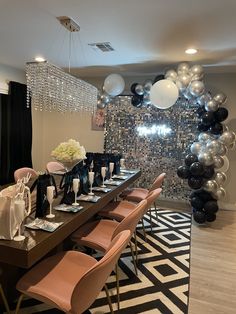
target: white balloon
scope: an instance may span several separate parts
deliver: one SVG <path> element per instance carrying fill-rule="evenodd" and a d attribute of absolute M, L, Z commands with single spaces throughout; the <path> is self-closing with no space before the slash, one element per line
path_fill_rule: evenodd
<path fill-rule="evenodd" d="M 107 76 L 104 82 L 104 89 L 108 95 L 115 96 L 116 96 L 123 92 L 125 86 L 125 82 L 122 76 L 118 74 L 111 74 Z"/>
<path fill-rule="evenodd" d="M 169 80 L 165 79 L 156 82 L 151 88 L 150 93 L 150 97 L 151 103 L 155 106 L 160 109 L 166 109 L 174 105 L 176 101 L 178 98 L 179 93 L 176 84 Z"/>

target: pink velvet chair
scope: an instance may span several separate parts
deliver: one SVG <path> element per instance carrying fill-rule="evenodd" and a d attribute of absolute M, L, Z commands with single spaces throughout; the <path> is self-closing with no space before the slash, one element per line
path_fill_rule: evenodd
<path fill-rule="evenodd" d="M 5 295 L 1 284 L 0 285 L 0 295 L 3 301 L 4 307 L 5 305 L 6 313 L 9 314 L 10 314 L 10 309 Z"/>
<path fill-rule="evenodd" d="M 133 211 L 136 206 L 136 204 L 132 202 L 124 201 L 114 201 L 109 203 L 104 207 L 98 213 L 99 216 L 111 219 L 114 219 L 118 221 L 121 221 Z M 151 232 L 152 230 L 152 215 L 150 209 L 151 206 L 159 196 L 162 190 L 161 188 L 157 188 L 149 193 L 145 199 L 147 200 L 147 204 L 146 211 L 143 213 L 146 214 L 149 210 L 151 224 Z M 141 219 L 142 221 L 143 229 L 145 238 L 146 240 L 146 234 L 144 226 L 143 219 Z"/>
<path fill-rule="evenodd" d="M 92 257 L 77 251 L 72 251 L 62 252 L 44 260 L 35 266 L 24 275 L 18 282 L 16 288 L 22 293 L 18 301 L 15 314 L 19 312 L 20 305 L 24 295 L 34 298 L 67 313 L 74 314 L 81 314 L 90 307 L 104 286 L 107 296 L 111 314 L 113 310 L 108 290 L 105 283 L 121 254 L 122 250 L 126 247 L 130 237 L 130 230 L 124 230 L 116 235 L 110 243 L 103 258 L 99 261 Z"/>
<path fill-rule="evenodd" d="M 52 173 L 58 171 L 65 172 L 65 167 L 59 162 L 55 161 L 51 161 L 47 163 L 46 168 L 46 169 L 48 173 Z"/>
<path fill-rule="evenodd" d="M 139 202 L 146 198 L 149 193 L 154 190 L 161 187 L 164 180 L 166 176 L 166 173 L 161 173 L 155 180 L 150 188 L 151 189 L 137 188 L 139 187 L 127 190 L 125 190 L 120 196 L 121 198 L 127 201 L 134 202 Z M 157 209 L 155 201 L 154 204 L 156 215 L 157 217 Z"/>
<path fill-rule="evenodd" d="M 34 169 L 26 167 L 22 167 L 24 168 L 20 168 L 16 170 L 15 169 L 14 176 L 15 181 L 16 183 L 19 179 L 23 179 L 22 178 L 27 176 L 27 174 L 31 174 L 31 177 L 37 177 L 38 174 L 37 173 Z"/>
<path fill-rule="evenodd" d="M 107 251 L 113 239 L 117 234 L 123 230 L 131 230 L 131 237 L 135 230 L 138 223 L 147 207 L 147 200 L 144 200 L 138 204 L 121 222 L 116 222 L 118 221 L 104 219 L 92 221 L 87 223 L 83 225 L 72 234 L 71 239 L 79 245 L 85 246 L 104 253 Z M 131 241 L 129 241 L 129 244 L 133 261 L 135 272 L 137 275 L 137 270 L 135 258 L 133 249 Z M 119 284 L 118 267 L 116 264 L 117 297 L 118 299 L 118 310 L 119 308 Z M 136 246 L 137 242 L 135 239 L 135 245 L 136 249 L 135 252 L 137 252 L 137 248 Z"/>

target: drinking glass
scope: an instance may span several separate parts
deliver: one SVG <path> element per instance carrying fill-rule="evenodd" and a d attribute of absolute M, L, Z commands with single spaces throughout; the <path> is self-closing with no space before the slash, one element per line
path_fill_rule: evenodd
<path fill-rule="evenodd" d="M 18 227 L 18 232 L 17 236 L 14 237 L 14 241 L 21 241 L 25 239 L 25 236 L 21 234 L 21 226 L 24 220 L 25 216 L 25 209 L 26 205 L 24 200 L 22 199 L 17 199 L 19 200 L 15 200 L 15 211 L 17 215 L 18 219 L 16 219 L 20 221 L 20 223 Z"/>
<path fill-rule="evenodd" d="M 114 163 L 112 162 L 110 162 L 109 165 L 110 179 L 111 181 L 112 179 L 112 175 L 114 168 Z"/>
<path fill-rule="evenodd" d="M 102 187 L 106 187 L 106 185 L 104 185 L 105 175 L 106 177 L 106 172 L 107 168 L 105 167 L 101 167 L 101 174 L 103 182 L 101 186 Z"/>
<path fill-rule="evenodd" d="M 55 187 L 53 186 L 47 186 L 47 199 L 50 205 L 50 211 L 48 215 L 45 216 L 48 218 L 54 218 L 55 216 L 56 215 L 52 214 L 52 205 L 54 197 L 54 196 Z"/>
<path fill-rule="evenodd" d="M 120 159 L 120 167 L 123 169 L 125 169 L 125 159 Z"/>
<path fill-rule="evenodd" d="M 77 194 L 79 190 L 80 184 L 80 179 L 78 178 L 74 178 L 73 181 L 73 191 L 75 195 L 75 200 L 73 204 L 72 202 L 72 205 L 77 206 L 80 204 L 77 202 Z"/>
<path fill-rule="evenodd" d="M 88 195 L 94 195 L 94 193 L 92 191 L 92 186 L 94 182 L 94 172 L 89 172 L 89 177 L 90 189 L 90 193 L 89 191 Z"/>

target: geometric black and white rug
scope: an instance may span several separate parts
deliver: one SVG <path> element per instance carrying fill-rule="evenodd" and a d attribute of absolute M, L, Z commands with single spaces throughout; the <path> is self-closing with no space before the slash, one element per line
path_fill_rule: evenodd
<path fill-rule="evenodd" d="M 138 276 L 135 275 L 130 252 L 128 248 L 123 252 L 119 264 L 120 290 L 120 310 L 117 312 L 116 301 L 116 286 L 115 275 L 112 274 L 107 281 L 110 292 L 115 313 L 125 314 L 148 313 L 179 314 L 188 312 L 189 277 L 190 269 L 189 261 L 190 256 L 191 218 L 191 214 L 158 209 L 158 221 L 156 220 L 155 211 L 152 212 L 153 233 L 150 232 L 150 222 L 148 214 L 145 217 L 145 222 L 147 233 L 147 242 L 145 242 L 141 225 L 139 225 L 137 230 L 138 250 Z M 34 300 L 30 299 L 23 302 L 20 314 L 31 314 L 35 313 L 48 314 L 57 314 L 62 312 L 51 308 Z M 90 309 L 90 313 L 97 314 L 110 313 L 104 291 L 102 291 Z"/>

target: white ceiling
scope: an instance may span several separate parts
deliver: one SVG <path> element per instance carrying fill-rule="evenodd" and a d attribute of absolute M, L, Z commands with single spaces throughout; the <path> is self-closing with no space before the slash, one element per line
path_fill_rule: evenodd
<path fill-rule="evenodd" d="M 236 0 L 79 0 L 0 0 L 0 63 L 22 69 L 24 69 L 26 61 L 32 61 L 36 55 L 42 55 L 49 61 L 61 67 L 68 68 L 70 59 L 71 65 L 71 72 L 83 76 L 103 76 L 115 72 L 125 76 L 132 75 L 142 75 L 159 73 L 169 68 L 174 68 L 179 62 L 188 61 L 206 66 L 206 71 L 213 72 L 236 72 Z M 72 34 L 71 46 L 69 44 L 70 33 L 55 18 L 59 16 L 68 16 L 74 19 L 81 27 L 80 32 Z M 110 42 L 115 51 L 105 53 L 91 48 L 88 44 L 95 42 Z M 192 45 L 200 50 L 196 56 L 187 56 L 183 51 Z M 69 46 L 71 50 L 71 56 L 69 59 Z"/>

